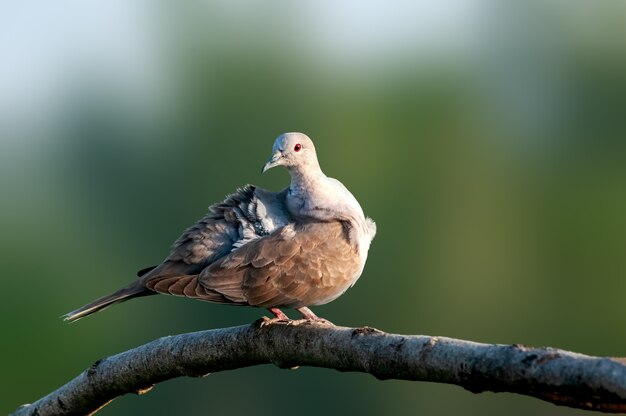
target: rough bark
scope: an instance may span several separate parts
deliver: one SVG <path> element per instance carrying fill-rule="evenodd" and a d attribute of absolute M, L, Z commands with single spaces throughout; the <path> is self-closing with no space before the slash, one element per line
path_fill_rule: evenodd
<path fill-rule="evenodd" d="M 304 365 L 369 373 L 379 379 L 398 379 L 456 384 L 476 393 L 486 391 L 518 393 L 536 397 L 560 405 L 609 412 L 626 412 L 626 365 L 623 359 L 594 357 L 552 348 L 533 348 L 521 345 L 484 344 L 441 337 L 393 335 L 369 327 L 359 328 L 336 327 L 329 324 L 298 321 L 286 322 L 270 322 L 265 319 L 251 325 L 205 331 L 165 337 L 125 352 L 99 360 L 70 382 L 32 404 L 19 407 L 12 415 L 81 415 L 93 413 L 117 397 L 130 392 L 144 393 L 157 383 L 179 376 L 201 376 L 220 371 L 268 363 L 272 363 L 281 368 L 291 368 Z"/>

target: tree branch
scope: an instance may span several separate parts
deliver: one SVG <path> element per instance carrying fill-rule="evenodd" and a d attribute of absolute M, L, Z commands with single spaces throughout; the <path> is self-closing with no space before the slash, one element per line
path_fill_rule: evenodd
<path fill-rule="evenodd" d="M 180 376 L 202 376 L 210 373 L 261 364 L 272 363 L 281 368 L 291 368 L 303 365 L 369 373 L 379 379 L 399 379 L 456 384 L 476 393 L 486 391 L 518 393 L 536 397 L 560 405 L 609 412 L 626 412 L 626 360 L 594 357 L 552 348 L 532 348 L 521 345 L 484 344 L 441 337 L 392 335 L 368 327 L 360 328 L 335 327 L 328 324 L 299 321 L 270 322 L 265 318 L 251 325 L 211 330 L 165 337 L 125 352 L 99 360 L 70 382 L 32 404 L 19 407 L 12 415 L 81 415 L 93 413 L 118 396 L 131 392 L 144 393 L 157 383 Z"/>

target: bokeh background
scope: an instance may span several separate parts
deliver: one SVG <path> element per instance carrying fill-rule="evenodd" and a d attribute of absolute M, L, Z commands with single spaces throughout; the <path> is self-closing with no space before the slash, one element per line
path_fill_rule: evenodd
<path fill-rule="evenodd" d="M 285 170 L 259 175 L 275 137 L 286 131 L 304 131 L 314 138 L 324 171 L 347 185 L 379 227 L 362 280 L 342 298 L 314 311 L 340 325 L 369 325 L 395 333 L 441 335 L 486 342 L 553 346 L 595 355 L 626 356 L 626 44 L 626 2 L 464 0 L 267 2 L 221 0 L 204 2 L 27 0 L 0 3 L 0 228 L 1 288 L 0 414 L 56 389 L 96 360 L 166 335 L 249 323 L 264 314 L 262 310 L 221 306 L 162 296 L 134 300 L 68 326 L 58 316 L 127 283 L 138 269 L 158 263 L 182 230 L 204 214 L 207 206 L 246 182 L 277 190 L 289 182 Z M 333 413 L 568 415 L 585 413 L 512 394 L 473 394 L 451 385 L 377 380 L 370 376 L 310 368 L 289 371 L 263 366 L 160 384 L 146 396 L 123 396 L 101 411 L 101 415 L 188 414 L 315 415 Z"/>

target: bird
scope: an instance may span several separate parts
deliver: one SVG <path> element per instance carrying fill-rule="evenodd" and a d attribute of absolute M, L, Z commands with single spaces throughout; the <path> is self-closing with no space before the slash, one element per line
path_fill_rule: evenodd
<path fill-rule="evenodd" d="M 290 174 L 290 185 L 277 193 L 248 184 L 240 188 L 220 202 L 210 206 L 207 214 L 184 232 L 174 243 L 168 256 L 159 265 L 140 270 L 135 281 L 116 291 L 62 316 L 65 321 L 75 321 L 113 305 L 133 298 L 159 294 L 179 296 L 221 304 L 266 308 L 278 320 L 290 320 L 282 309 L 296 309 L 306 321 L 325 321 L 308 308 L 331 302 L 353 286 L 362 273 L 371 243 L 376 233 L 376 223 L 365 214 L 357 200 L 341 182 L 324 174 L 320 167 L 313 142 L 305 133 L 291 132 L 280 135 L 273 144 L 271 156 L 263 166 L 261 174 L 274 167 L 283 166 Z"/>

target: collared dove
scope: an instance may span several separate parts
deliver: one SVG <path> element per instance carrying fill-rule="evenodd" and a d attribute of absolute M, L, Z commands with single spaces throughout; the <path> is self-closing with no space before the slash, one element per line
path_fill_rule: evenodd
<path fill-rule="evenodd" d="M 326 304 L 337 298 L 356 282 L 363 270 L 370 244 L 376 232 L 375 222 L 365 216 L 358 202 L 342 183 L 325 175 L 320 168 L 313 142 L 303 133 L 285 133 L 275 140 L 271 156 L 263 168 L 262 173 L 275 166 L 285 166 L 291 175 L 291 186 L 279 192 L 273 192 L 250 185 L 244 186 L 221 202 L 210 207 L 207 215 L 183 233 L 173 246 L 169 255 L 160 265 L 138 272 L 138 279 L 129 285 L 65 315 L 64 320 L 74 321 L 112 305 L 132 298 L 160 293 L 185 297 L 223 304 L 244 305 L 267 308 L 279 320 L 289 319 L 279 308 L 294 308 L 309 320 L 321 320 L 307 306 Z"/>

